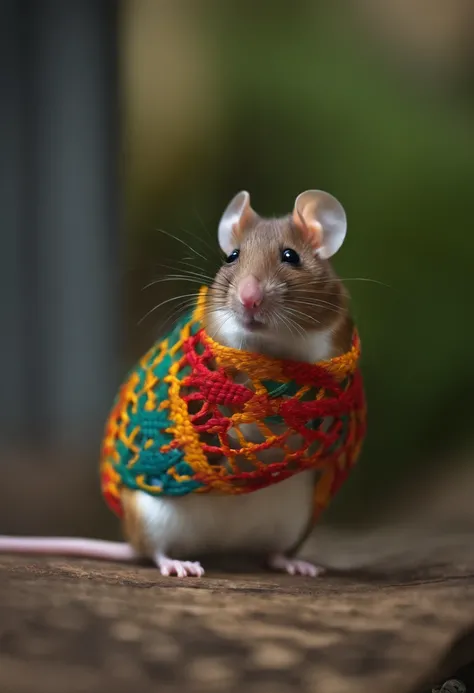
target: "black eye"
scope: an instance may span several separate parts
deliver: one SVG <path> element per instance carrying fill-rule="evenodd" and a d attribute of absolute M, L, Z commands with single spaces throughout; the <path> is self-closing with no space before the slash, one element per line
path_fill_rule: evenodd
<path fill-rule="evenodd" d="M 287 248 L 282 251 L 281 258 L 282 262 L 294 265 L 300 265 L 300 258 L 297 252 L 293 249 Z"/>
<path fill-rule="evenodd" d="M 239 256 L 240 251 L 238 250 L 240 249 L 236 249 L 226 258 L 226 262 L 229 263 L 231 263 L 235 261 Z"/>

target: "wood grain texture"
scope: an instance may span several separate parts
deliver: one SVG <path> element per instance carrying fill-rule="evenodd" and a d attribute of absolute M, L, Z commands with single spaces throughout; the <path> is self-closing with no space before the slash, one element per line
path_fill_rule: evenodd
<path fill-rule="evenodd" d="M 342 572 L 330 571 L 320 579 L 303 579 L 256 572 L 213 573 L 201 580 L 161 578 L 153 567 L 130 567 L 96 562 L 0 557 L 0 690 L 10 693 L 77 693 L 179 691 L 190 693 L 202 691 L 257 692 L 323 691 L 327 693 L 365 693 L 370 690 L 380 693 L 423 693 L 474 656 L 474 558 L 461 541 L 432 553 L 426 551 L 418 563 L 400 560 L 397 565 L 386 558 L 370 568 Z"/>

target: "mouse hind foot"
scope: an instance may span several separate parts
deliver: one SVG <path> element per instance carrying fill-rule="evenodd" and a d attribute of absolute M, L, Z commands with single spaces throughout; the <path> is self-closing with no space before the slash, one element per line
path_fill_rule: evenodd
<path fill-rule="evenodd" d="M 287 573 L 291 575 L 299 575 L 312 577 L 316 577 L 323 574 L 326 570 L 324 568 L 307 561 L 287 557 L 283 554 L 278 553 L 270 556 L 267 561 L 268 567 L 274 571 Z"/>
<path fill-rule="evenodd" d="M 182 561 L 169 558 L 169 557 L 161 553 L 157 553 L 154 557 L 154 561 L 157 567 L 160 571 L 161 575 L 166 576 L 175 576 L 180 578 L 187 577 L 202 577 L 205 571 L 199 562 Z"/>

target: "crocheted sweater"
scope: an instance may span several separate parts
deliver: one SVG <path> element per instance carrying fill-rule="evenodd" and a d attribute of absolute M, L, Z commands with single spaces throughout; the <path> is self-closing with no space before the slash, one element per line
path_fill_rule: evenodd
<path fill-rule="evenodd" d="M 315 516 L 325 507 L 341 485 L 359 455 L 366 429 L 366 412 L 362 378 L 359 368 L 360 346 L 358 334 L 354 331 L 351 349 L 342 356 L 313 364 L 272 358 L 223 346 L 210 338 L 201 325 L 207 289 L 202 287 L 195 310 L 182 319 L 168 336 L 155 344 L 128 375 L 119 391 L 106 425 L 101 457 L 101 488 L 107 504 L 119 517 L 121 513 L 120 488 L 139 489 L 153 495 L 180 496 L 190 493 L 238 494 L 251 492 L 279 482 L 306 469 L 317 470 L 314 499 Z"/>

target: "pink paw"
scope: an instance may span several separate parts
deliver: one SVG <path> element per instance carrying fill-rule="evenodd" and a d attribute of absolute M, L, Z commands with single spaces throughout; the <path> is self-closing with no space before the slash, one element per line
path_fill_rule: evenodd
<path fill-rule="evenodd" d="M 309 562 L 303 560 L 293 559 L 287 557 L 281 554 L 277 554 L 269 558 L 269 567 L 280 572 L 285 572 L 291 575 L 300 575 L 304 576 L 315 577 L 324 573 L 324 569 Z"/>
<path fill-rule="evenodd" d="M 156 564 L 162 576 L 176 576 L 181 578 L 189 576 L 196 577 L 202 577 L 204 574 L 204 570 L 199 562 L 182 561 L 171 559 L 165 556 L 158 556 L 156 559 Z"/>

